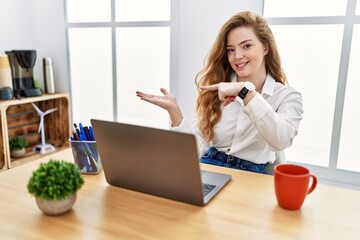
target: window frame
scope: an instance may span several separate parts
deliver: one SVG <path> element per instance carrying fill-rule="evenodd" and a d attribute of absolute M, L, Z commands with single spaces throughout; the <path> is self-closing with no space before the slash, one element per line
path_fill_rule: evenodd
<path fill-rule="evenodd" d="M 335 107 L 333 119 L 333 125 L 331 137 L 331 141 L 328 167 L 317 166 L 303 163 L 300 163 L 307 167 L 319 177 L 320 181 L 330 184 L 357 189 L 360 190 L 360 172 L 355 172 L 341 169 L 337 169 L 338 158 L 339 152 L 342 122 L 348 71 L 354 24 L 360 24 L 360 16 L 356 14 L 356 4 L 360 4 L 360 0 L 347 0 L 346 15 L 342 16 L 304 17 L 281 17 L 277 18 L 265 16 L 264 13 L 264 6 L 262 12 L 263 14 L 268 21 L 270 25 L 310 25 L 333 24 L 340 24 L 344 26 L 342 42 L 338 78 L 335 100 Z"/>
<path fill-rule="evenodd" d="M 112 60 L 112 71 L 113 103 L 113 121 L 118 121 L 118 106 L 117 79 L 118 75 L 117 71 L 116 46 L 116 29 L 123 27 L 170 27 L 170 76 L 169 81 L 170 91 L 173 89 L 177 80 L 177 74 L 176 67 L 178 63 L 176 57 L 178 54 L 178 35 L 177 31 L 178 21 L 178 0 L 170 0 L 170 21 L 126 21 L 116 22 L 115 11 L 116 13 L 115 5 L 116 0 L 111 0 L 111 18 L 110 22 L 79 22 L 77 23 L 69 22 L 67 14 L 67 0 L 64 0 L 65 22 L 67 53 L 67 59 L 68 75 L 70 98 L 73 91 L 72 90 L 71 67 L 70 61 L 69 36 L 69 29 L 74 28 L 111 28 L 111 38 Z M 73 109 L 71 109 L 71 116 L 73 116 Z"/>

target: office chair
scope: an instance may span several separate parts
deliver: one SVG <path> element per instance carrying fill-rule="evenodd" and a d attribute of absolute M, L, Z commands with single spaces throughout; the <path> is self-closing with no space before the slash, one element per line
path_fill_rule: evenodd
<path fill-rule="evenodd" d="M 274 175 L 274 168 L 276 165 L 286 163 L 285 151 L 284 150 L 282 151 L 275 152 L 275 156 L 276 158 L 274 162 L 275 163 L 269 164 L 267 165 L 265 169 L 266 173 L 270 175 Z"/>

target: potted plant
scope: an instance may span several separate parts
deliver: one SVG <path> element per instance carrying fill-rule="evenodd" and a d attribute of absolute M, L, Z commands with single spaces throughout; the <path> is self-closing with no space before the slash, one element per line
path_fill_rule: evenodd
<path fill-rule="evenodd" d="M 27 186 L 29 193 L 35 196 L 37 205 L 45 214 L 52 215 L 57 215 L 62 214 L 70 210 L 74 204 L 76 199 L 76 192 L 80 189 L 84 182 L 83 178 L 79 169 L 73 163 L 62 160 L 58 160 L 50 159 L 50 161 L 46 163 L 41 163 L 39 167 L 32 174 Z"/>
<path fill-rule="evenodd" d="M 24 156 L 25 154 L 25 147 L 29 146 L 25 138 L 16 136 L 9 140 L 10 153 L 11 157 L 15 157 L 15 158 Z"/>

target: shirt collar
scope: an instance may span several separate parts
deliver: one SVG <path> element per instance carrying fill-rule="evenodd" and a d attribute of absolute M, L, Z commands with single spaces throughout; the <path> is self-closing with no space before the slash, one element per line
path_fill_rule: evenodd
<path fill-rule="evenodd" d="M 275 88 L 276 82 L 274 78 L 269 74 L 268 73 L 264 84 L 262 90 L 262 94 L 261 92 L 262 96 L 264 94 L 271 96 L 273 93 Z"/>
<path fill-rule="evenodd" d="M 265 94 L 271 96 L 273 94 L 275 87 L 276 82 L 273 77 L 269 74 L 268 73 L 264 84 L 261 95 Z M 231 75 L 230 79 L 232 83 L 235 82 L 237 82 L 237 76 L 235 73 Z"/>

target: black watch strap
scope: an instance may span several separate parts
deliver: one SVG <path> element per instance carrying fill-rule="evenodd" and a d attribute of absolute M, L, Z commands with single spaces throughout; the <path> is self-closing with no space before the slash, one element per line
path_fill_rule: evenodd
<path fill-rule="evenodd" d="M 238 95 L 242 100 L 246 97 L 246 95 L 249 91 L 249 89 L 248 89 L 244 86 L 241 90 Z"/>

